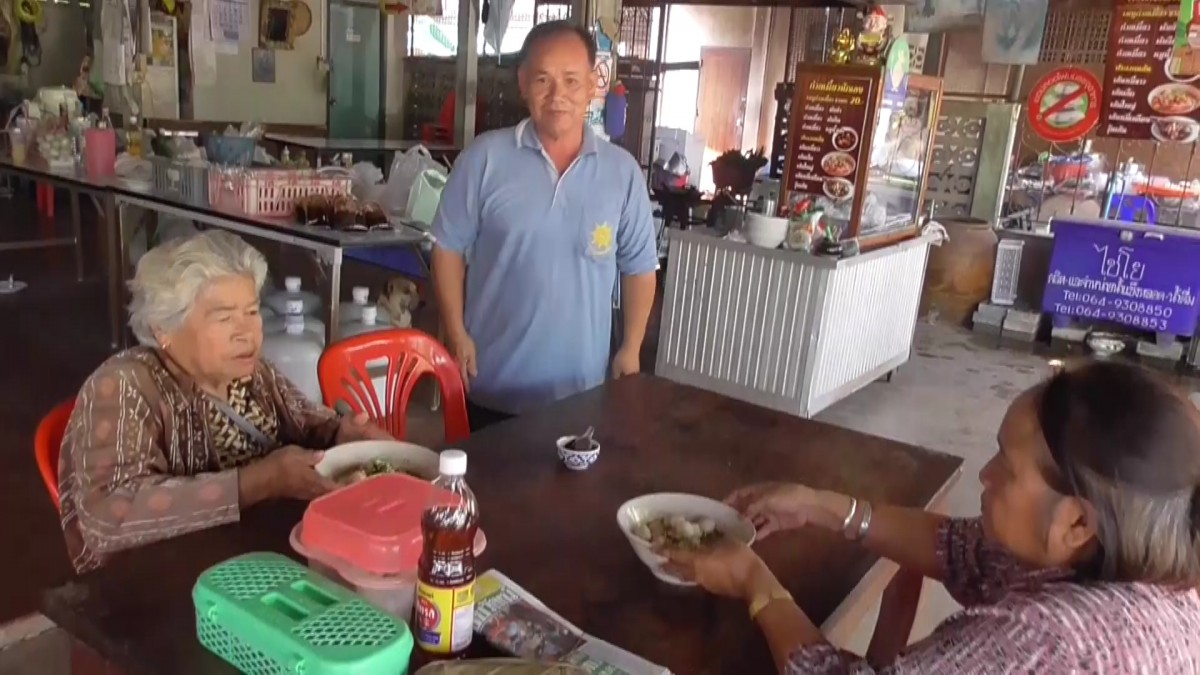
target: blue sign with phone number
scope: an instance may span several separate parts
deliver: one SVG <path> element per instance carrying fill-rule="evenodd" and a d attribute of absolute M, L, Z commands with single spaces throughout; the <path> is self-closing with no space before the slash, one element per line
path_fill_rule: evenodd
<path fill-rule="evenodd" d="M 1056 219 L 1054 223 L 1054 247 L 1043 302 L 1044 311 L 1057 315 L 1109 321 L 1149 331 L 1191 336 L 1195 331 L 1197 320 L 1196 296 L 1200 285 L 1200 240 L 1159 231 Z"/>

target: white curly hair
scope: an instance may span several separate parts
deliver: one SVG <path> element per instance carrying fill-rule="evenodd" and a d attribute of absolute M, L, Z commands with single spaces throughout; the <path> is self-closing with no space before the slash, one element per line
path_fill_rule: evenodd
<path fill-rule="evenodd" d="M 170 240 L 150 250 L 139 260 L 134 277 L 128 284 L 132 294 L 129 324 L 138 341 L 143 345 L 157 346 L 155 331 L 169 333 L 180 326 L 192 308 L 198 295 L 215 279 L 233 274 L 253 277 L 257 291 L 261 291 L 268 272 L 267 262 L 259 251 L 234 234 L 219 230 L 211 230 L 185 238 Z"/>

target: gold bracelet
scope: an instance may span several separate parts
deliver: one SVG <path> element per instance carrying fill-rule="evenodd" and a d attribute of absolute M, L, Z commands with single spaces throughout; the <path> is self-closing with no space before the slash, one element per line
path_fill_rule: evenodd
<path fill-rule="evenodd" d="M 792 595 L 784 589 L 776 589 L 766 594 L 760 595 L 754 598 L 749 605 L 749 612 L 751 620 L 755 620 L 762 611 L 771 604 L 777 601 L 793 601 Z"/>

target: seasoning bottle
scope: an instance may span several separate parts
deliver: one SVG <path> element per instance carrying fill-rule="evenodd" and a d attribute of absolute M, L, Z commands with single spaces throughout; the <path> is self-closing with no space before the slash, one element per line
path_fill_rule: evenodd
<path fill-rule="evenodd" d="M 138 117 L 132 114 L 127 117 L 126 136 L 126 144 L 128 154 L 134 157 L 143 157 L 143 136 Z"/>
<path fill-rule="evenodd" d="M 455 658 L 463 655 L 470 645 L 473 636 L 475 567 L 474 544 L 479 515 L 476 500 L 464 478 L 467 466 L 467 454 L 460 450 L 445 450 L 439 456 L 439 478 L 433 482 L 435 493 L 423 514 L 421 523 L 423 548 L 418 567 L 418 579 L 413 623 L 418 647 L 434 658 Z"/>

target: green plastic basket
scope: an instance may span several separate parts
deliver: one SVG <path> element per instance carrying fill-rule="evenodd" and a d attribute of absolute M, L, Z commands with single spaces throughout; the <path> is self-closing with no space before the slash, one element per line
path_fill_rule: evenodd
<path fill-rule="evenodd" d="M 255 675 L 404 675 L 408 668 L 414 641 L 407 626 L 349 591 L 285 557 L 274 553 L 251 553 L 222 562 L 201 574 L 192 592 L 197 616 L 197 635 L 201 644 L 244 673 Z"/>

